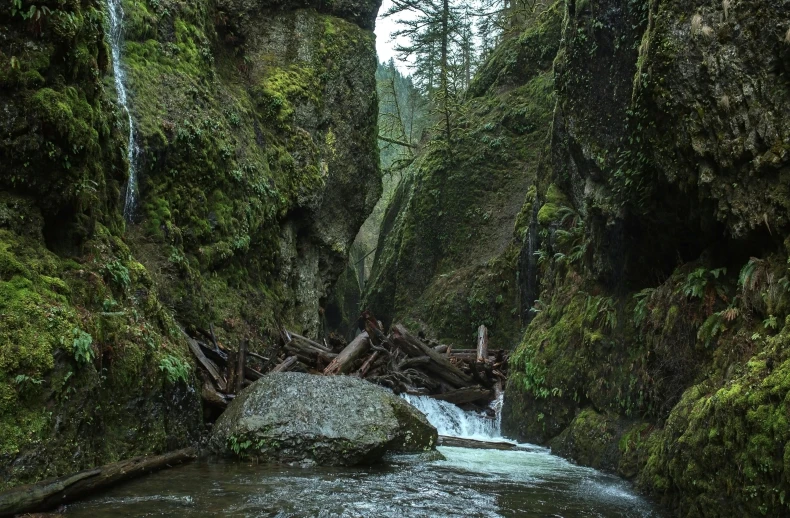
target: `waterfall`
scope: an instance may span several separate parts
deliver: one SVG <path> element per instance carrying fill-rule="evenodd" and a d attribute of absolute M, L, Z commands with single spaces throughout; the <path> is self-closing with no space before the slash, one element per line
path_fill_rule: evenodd
<path fill-rule="evenodd" d="M 136 162 L 138 151 L 135 140 L 134 122 L 128 104 L 127 92 L 125 83 L 126 76 L 121 64 L 121 48 L 123 41 L 123 17 L 122 0 L 106 0 L 110 19 L 109 43 L 111 47 L 113 66 L 114 81 L 117 93 L 118 101 L 128 118 L 128 146 L 129 178 L 125 196 L 123 214 L 126 221 L 131 221 L 137 200 L 137 185 Z"/>
<path fill-rule="evenodd" d="M 492 402 L 491 407 L 495 414 L 494 418 L 475 412 L 466 412 L 453 404 L 428 397 L 403 394 L 401 396 L 413 406 L 425 414 L 429 422 L 435 427 L 440 435 L 457 437 L 487 441 L 502 441 L 501 432 L 501 411 L 503 400 L 503 393 L 499 393 L 497 398 Z"/>

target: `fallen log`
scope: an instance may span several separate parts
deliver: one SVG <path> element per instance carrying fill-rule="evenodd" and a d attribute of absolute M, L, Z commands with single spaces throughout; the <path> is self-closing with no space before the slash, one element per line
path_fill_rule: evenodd
<path fill-rule="evenodd" d="M 491 400 L 494 395 L 494 391 L 485 389 L 479 386 L 463 388 L 441 394 L 437 394 L 429 396 L 435 399 L 444 401 L 458 405 L 486 400 L 487 401 Z"/>
<path fill-rule="evenodd" d="M 185 334 L 185 336 L 191 351 L 198 361 L 210 375 L 214 382 L 221 391 L 227 391 L 227 383 L 219 373 L 215 365 L 206 357 L 201 348 L 195 340 Z"/>
<path fill-rule="evenodd" d="M 477 362 L 485 362 L 488 358 L 488 331 L 485 325 L 481 324 L 478 329 L 477 350 Z"/>
<path fill-rule="evenodd" d="M 477 449 L 513 450 L 518 448 L 517 444 L 501 441 L 492 441 L 492 442 L 439 435 L 437 443 L 438 446 L 447 446 Z"/>
<path fill-rule="evenodd" d="M 0 493 L 0 517 L 11 516 L 23 513 L 46 511 L 109 487 L 118 483 L 161 469 L 185 462 L 196 458 L 195 451 L 192 447 L 157 456 L 138 457 L 110 464 L 56 479 L 51 479 L 34 484 L 13 488 Z"/>
<path fill-rule="evenodd" d="M 451 353 L 450 358 L 453 359 L 468 362 L 472 362 L 477 361 L 478 356 L 476 351 L 472 352 L 457 352 L 455 351 Z M 491 362 L 495 359 L 495 356 L 489 354 L 488 361 Z"/>
<path fill-rule="evenodd" d="M 448 351 L 448 346 L 446 345 L 438 345 L 440 346 L 435 346 L 434 349 L 437 353 L 446 353 L 447 349 Z"/>
<path fill-rule="evenodd" d="M 234 351 L 230 351 L 228 354 L 228 361 L 226 365 L 226 378 L 227 388 L 226 392 L 238 393 L 237 389 L 237 373 L 236 369 L 237 357 L 237 353 Z"/>
<path fill-rule="evenodd" d="M 378 357 L 379 353 L 378 351 L 375 351 L 365 362 L 361 367 L 354 375 L 363 379 L 367 373 L 370 369 L 370 368 Z"/>
<path fill-rule="evenodd" d="M 244 374 L 245 378 L 251 381 L 256 381 L 262 377 L 263 375 L 262 373 L 255 370 L 249 367 L 245 366 L 244 370 Z"/>
<path fill-rule="evenodd" d="M 353 366 L 354 362 L 370 348 L 370 341 L 367 332 L 362 332 L 348 345 L 342 351 L 327 367 L 322 374 L 327 375 L 346 374 Z"/>
<path fill-rule="evenodd" d="M 408 349 L 421 351 L 423 355 L 430 357 L 433 362 L 424 367 L 454 385 L 458 388 L 472 384 L 472 378 L 466 374 L 448 360 L 447 357 L 435 351 L 431 348 L 423 344 L 418 338 L 414 337 L 402 326 L 398 324 L 393 327 L 392 335 L 399 341 L 408 343 L 411 347 Z"/>
<path fill-rule="evenodd" d="M 397 369 L 402 371 L 412 367 L 423 367 L 431 363 L 431 358 L 427 356 L 420 356 L 416 357 L 406 358 L 397 364 Z"/>
<path fill-rule="evenodd" d="M 240 393 L 244 387 L 245 375 L 246 350 L 247 348 L 247 340 L 242 340 L 237 355 L 235 369 L 236 367 L 235 386 L 235 393 Z"/>
<path fill-rule="evenodd" d="M 291 356 L 286 358 L 283 362 L 274 367 L 270 372 L 286 372 L 293 366 L 297 363 L 298 357 L 296 356 Z"/>
<path fill-rule="evenodd" d="M 320 353 L 332 353 L 331 349 L 305 337 L 292 332 L 290 332 L 285 331 L 290 337 L 290 341 L 287 342 L 286 345 L 306 352 L 310 352 L 315 354 Z"/>
<path fill-rule="evenodd" d="M 228 399 L 218 392 L 215 388 L 212 383 L 207 380 L 203 383 L 201 394 L 203 401 L 210 405 L 224 410 L 228 404 Z"/>

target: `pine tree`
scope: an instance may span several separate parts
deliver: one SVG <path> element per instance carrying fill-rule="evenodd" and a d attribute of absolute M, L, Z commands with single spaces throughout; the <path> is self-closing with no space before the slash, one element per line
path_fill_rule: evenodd
<path fill-rule="evenodd" d="M 459 11 L 450 0 L 394 0 L 393 5 L 383 16 L 390 16 L 409 13 L 397 19 L 401 28 L 393 33 L 393 38 L 406 37 L 408 44 L 397 45 L 395 49 L 401 59 L 413 62 L 414 74 L 420 85 L 424 86 L 433 100 L 441 120 L 442 131 L 448 150 L 452 147 L 452 114 L 454 103 L 454 86 L 451 82 L 451 49 L 455 37 L 459 31 Z"/>

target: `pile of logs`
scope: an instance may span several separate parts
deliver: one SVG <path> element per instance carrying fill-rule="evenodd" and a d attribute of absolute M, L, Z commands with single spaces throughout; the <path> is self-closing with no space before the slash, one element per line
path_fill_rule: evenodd
<path fill-rule="evenodd" d="M 360 327 L 365 329 L 347 345 L 333 336 L 321 343 L 284 329 L 281 333 L 280 343 L 270 359 L 249 351 L 246 342 L 242 342 L 238 351 L 226 351 L 217 341 L 211 328 L 210 341 L 201 341 L 188 337 L 190 348 L 203 369 L 203 398 L 207 405 L 222 409 L 243 388 L 259 378 L 266 372 L 296 371 L 327 375 L 353 375 L 392 389 L 396 393 L 429 396 L 464 407 L 485 406 L 496 397 L 506 377 L 507 355 L 503 350 L 491 352 L 488 346 L 488 333 L 485 326 L 479 326 L 477 347 L 473 349 L 457 349 L 415 336 L 400 324 L 393 325 L 389 334 L 385 335 L 380 324 L 368 311 L 360 317 Z"/>

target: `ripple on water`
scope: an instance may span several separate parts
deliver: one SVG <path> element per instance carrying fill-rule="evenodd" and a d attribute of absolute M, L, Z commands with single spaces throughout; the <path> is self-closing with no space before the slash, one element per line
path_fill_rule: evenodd
<path fill-rule="evenodd" d="M 531 447 L 513 451 L 481 450 L 440 447 L 447 460 L 420 463 L 401 459 L 390 465 L 353 468 L 297 468 L 203 461 L 161 472 L 114 489 L 102 496 L 69 507 L 67 514 L 73 517 L 166 516 L 207 516 L 300 518 L 305 517 L 373 517 L 392 518 L 445 517 L 449 518 L 488 517 L 634 517 L 657 516 L 646 501 L 632 492 L 627 483 L 591 469 L 576 466 L 551 454 L 543 448 Z"/>

